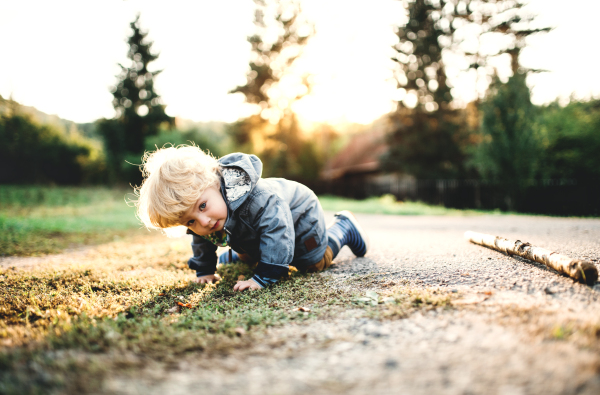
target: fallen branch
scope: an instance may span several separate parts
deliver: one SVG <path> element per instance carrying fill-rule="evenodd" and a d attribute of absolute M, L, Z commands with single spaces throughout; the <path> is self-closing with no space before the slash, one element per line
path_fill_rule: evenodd
<path fill-rule="evenodd" d="M 541 263 L 582 283 L 592 285 L 598 280 L 598 272 L 596 266 L 591 262 L 574 259 L 543 248 L 533 246 L 527 242 L 515 241 L 496 236 L 469 231 L 465 232 L 465 238 L 474 243 L 511 255 L 516 255 L 537 262 Z"/>

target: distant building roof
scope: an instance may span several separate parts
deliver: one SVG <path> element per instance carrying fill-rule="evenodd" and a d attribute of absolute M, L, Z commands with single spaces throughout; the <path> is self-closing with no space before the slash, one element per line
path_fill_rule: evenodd
<path fill-rule="evenodd" d="M 380 168 L 379 158 L 388 151 L 388 146 L 385 138 L 387 130 L 387 123 L 380 122 L 367 132 L 361 133 L 353 136 L 349 143 L 327 163 L 321 174 L 321 178 L 327 180 L 336 179 L 348 174 L 355 174 L 377 172 Z"/>

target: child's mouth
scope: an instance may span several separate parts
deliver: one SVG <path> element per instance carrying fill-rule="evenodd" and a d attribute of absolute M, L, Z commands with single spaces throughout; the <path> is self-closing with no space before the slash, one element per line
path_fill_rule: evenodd
<path fill-rule="evenodd" d="M 219 222 L 218 220 L 216 223 L 215 221 L 215 223 L 211 229 L 212 230 L 216 228 Z"/>

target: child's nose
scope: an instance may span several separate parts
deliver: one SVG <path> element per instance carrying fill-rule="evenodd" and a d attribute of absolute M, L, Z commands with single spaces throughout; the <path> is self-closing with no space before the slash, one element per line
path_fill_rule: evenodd
<path fill-rule="evenodd" d="M 201 217 L 201 224 L 203 227 L 207 227 L 209 226 L 211 221 L 209 217 L 204 215 L 202 216 Z"/>

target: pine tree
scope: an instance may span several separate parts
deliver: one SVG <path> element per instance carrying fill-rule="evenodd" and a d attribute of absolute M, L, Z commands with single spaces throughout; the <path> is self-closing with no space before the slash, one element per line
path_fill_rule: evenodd
<path fill-rule="evenodd" d="M 144 149 L 144 142 L 147 137 L 157 135 L 161 127 L 173 127 L 174 119 L 165 113 L 165 106 L 153 87 L 155 79 L 163 70 L 149 71 L 149 64 L 157 59 L 159 55 L 152 51 L 153 42 L 147 39 L 148 33 L 141 30 L 139 13 L 131 24 L 132 34 L 127 40 L 129 47 L 127 56 L 131 63 L 128 67 L 119 64 L 122 72 L 117 76 L 118 82 L 112 90 L 115 115 L 114 120 L 104 120 L 99 122 L 99 129 L 105 140 L 105 147 L 112 166 L 113 178 L 131 181 L 138 181 L 142 178 L 138 170 L 124 161 L 129 160 L 133 163 L 139 163 Z"/>
<path fill-rule="evenodd" d="M 464 157 L 461 147 L 461 128 L 457 112 L 450 108 L 452 97 L 442 56 L 443 50 L 450 45 L 453 32 L 451 16 L 445 15 L 441 12 L 448 2 L 442 0 L 436 4 L 428 0 L 415 0 L 406 3 L 409 21 L 406 26 L 397 30 L 399 41 L 394 48 L 396 53 L 393 59 L 397 64 L 396 77 L 399 88 L 404 89 L 406 96 L 404 102 L 398 102 L 398 111 L 392 117 L 394 131 L 389 136 L 390 150 L 382 160 L 384 166 L 387 170 L 404 172 L 423 178 L 456 177 L 461 174 Z"/>
<path fill-rule="evenodd" d="M 404 88 L 408 95 L 412 95 L 417 98 L 414 108 L 431 112 L 440 109 L 446 109 L 452 98 L 448 84 L 442 54 L 444 47 L 441 43 L 451 40 L 453 30 L 449 27 L 445 29 L 441 26 L 449 26 L 453 25 L 446 19 L 442 19 L 440 9 L 444 7 L 446 2 L 442 0 L 439 5 L 435 7 L 429 0 L 415 0 L 407 3 L 409 21 L 405 27 L 398 29 L 397 34 L 399 41 L 395 46 L 396 55 L 392 58 L 398 65 L 396 76 L 399 87 Z M 445 25 L 441 20 L 447 21 Z"/>
<path fill-rule="evenodd" d="M 519 61 L 519 57 L 522 50 L 526 45 L 526 39 L 531 35 L 550 32 L 552 27 L 534 27 L 536 15 L 526 12 L 523 7 L 527 4 L 521 0 L 501 0 L 480 2 L 475 0 L 469 0 L 468 7 L 470 11 L 464 18 L 466 24 L 477 24 L 480 28 L 477 38 L 491 35 L 502 36 L 507 44 L 497 48 L 495 52 L 483 54 L 479 51 L 462 51 L 471 60 L 470 67 L 475 68 L 489 66 L 489 59 L 505 54 L 510 54 L 510 68 L 513 74 L 521 73 L 538 72 L 543 70 L 527 69 L 523 68 Z"/>
<path fill-rule="evenodd" d="M 547 28 L 531 28 L 535 16 L 523 13 L 523 2 L 515 0 L 482 1 L 478 0 L 411 0 L 404 3 L 408 13 L 408 23 L 397 31 L 399 41 L 394 48 L 396 53 L 393 59 L 397 64 L 396 74 L 398 85 L 406 94 L 404 101 L 399 103 L 397 112 L 392 118 L 396 129 L 389 136 L 390 150 L 383 162 L 387 170 L 399 170 L 424 178 L 464 176 L 465 149 L 469 139 L 469 129 L 463 120 L 464 116 L 458 111 L 452 109 L 450 104 L 453 100 L 450 83 L 447 78 L 444 57 L 449 54 L 462 57 L 467 60 L 468 68 L 479 70 L 477 76 L 490 79 L 489 59 L 508 53 L 511 58 L 510 66 L 514 74 L 525 71 L 518 64 L 519 54 L 530 35 L 551 30 Z M 509 39 L 506 46 L 500 47 L 493 53 L 482 53 L 479 43 L 485 35 L 501 35 Z"/>
<path fill-rule="evenodd" d="M 292 176 L 302 171 L 297 164 L 302 150 L 302 143 L 298 121 L 291 108 L 292 104 L 308 93 L 310 88 L 307 75 L 298 74 L 294 69 L 294 64 L 301 54 L 314 29 L 312 24 L 303 16 L 299 0 L 254 0 L 256 7 L 254 23 L 256 28 L 256 33 L 248 38 L 252 50 L 246 84 L 237 87 L 229 93 L 242 93 L 247 103 L 254 106 L 256 114 L 234 124 L 230 130 L 234 140 L 242 149 L 259 154 L 265 165 L 265 174 L 277 176 Z"/>
<path fill-rule="evenodd" d="M 487 96 L 481 105 L 482 113 L 482 125 L 480 131 L 480 143 L 474 151 L 471 161 L 484 180 L 490 181 L 500 186 L 505 195 L 505 202 L 509 210 L 515 209 L 518 203 L 520 194 L 536 175 L 541 155 L 541 146 L 535 134 L 533 126 L 537 111 L 536 107 L 531 103 L 529 89 L 526 84 L 526 74 L 517 74 L 509 78 L 508 83 L 502 83 L 496 77 L 491 85 Z"/>

